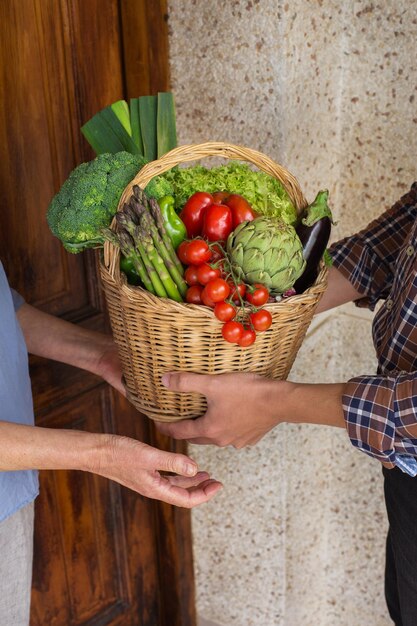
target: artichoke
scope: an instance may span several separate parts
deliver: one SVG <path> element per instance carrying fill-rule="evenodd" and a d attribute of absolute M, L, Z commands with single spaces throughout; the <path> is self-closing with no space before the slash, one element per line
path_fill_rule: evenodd
<path fill-rule="evenodd" d="M 232 268 L 238 279 L 250 284 L 261 283 L 274 293 L 283 293 L 292 287 L 303 272 L 306 264 L 303 255 L 303 247 L 294 228 L 276 218 L 264 217 L 258 217 L 252 221 L 241 223 L 229 236 L 227 242 L 227 250 Z"/>

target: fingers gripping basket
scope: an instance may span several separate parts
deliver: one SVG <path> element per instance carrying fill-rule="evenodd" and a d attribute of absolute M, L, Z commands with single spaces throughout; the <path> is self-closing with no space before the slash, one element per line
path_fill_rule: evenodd
<path fill-rule="evenodd" d="M 288 375 L 311 320 L 316 306 L 326 286 L 326 269 L 322 269 L 315 284 L 304 293 L 275 304 L 264 306 L 272 313 L 273 322 L 269 331 L 257 334 L 256 342 L 246 350 L 226 342 L 221 335 L 221 323 L 215 317 L 211 309 L 203 306 L 181 303 L 157 297 L 141 288 L 128 285 L 119 268 L 119 249 L 107 242 L 100 268 L 114 336 L 119 348 L 129 399 L 137 409 L 154 420 L 171 421 L 199 416 L 205 411 L 206 403 L 204 396 L 196 393 L 178 393 L 167 390 L 161 383 L 163 372 L 184 371 L 213 374 L 241 371 L 252 372 L 273 378 L 285 379 Z M 181 146 L 143 167 L 133 181 L 127 186 L 119 202 L 119 210 L 129 198 L 135 183 L 143 188 L 155 176 L 163 173 L 177 165 L 211 156 L 223 157 L 248 162 L 276 178 L 283 184 L 299 213 L 308 205 L 296 179 L 287 171 L 259 152 L 238 146 L 217 142 L 211 142 L 198 145 Z"/>

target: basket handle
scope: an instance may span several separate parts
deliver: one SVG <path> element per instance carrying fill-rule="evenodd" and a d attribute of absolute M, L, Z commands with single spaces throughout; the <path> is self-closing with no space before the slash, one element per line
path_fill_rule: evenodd
<path fill-rule="evenodd" d="M 184 145 L 173 149 L 158 159 L 146 164 L 124 190 L 119 201 L 118 210 L 122 208 L 125 202 L 130 198 L 134 184 L 144 188 L 154 177 L 161 174 L 182 163 L 198 160 L 211 156 L 223 157 L 248 162 L 256 166 L 260 170 L 278 179 L 285 188 L 299 215 L 308 204 L 295 177 L 284 168 L 262 153 L 242 146 L 230 144 L 223 142 L 208 142 L 199 144 Z M 104 245 L 104 263 L 113 275 L 116 265 L 114 257 L 119 255 L 112 254 L 115 250 L 112 244 L 107 241 Z"/>

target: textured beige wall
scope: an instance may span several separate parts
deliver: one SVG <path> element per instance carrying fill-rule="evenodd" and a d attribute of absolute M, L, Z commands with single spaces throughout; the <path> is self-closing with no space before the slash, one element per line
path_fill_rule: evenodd
<path fill-rule="evenodd" d="M 177 105 L 180 143 L 217 139 L 238 143 L 262 150 L 296 174 L 309 200 L 319 188 L 328 187 L 337 223 L 333 238 L 356 231 L 398 198 L 414 180 L 417 142 L 416 66 L 417 4 L 409 0 L 360 1 L 312 0 L 169 0 L 169 12 L 172 83 Z M 224 492 L 211 503 L 193 512 L 198 609 L 203 621 L 232 626 L 389 626 L 383 595 L 383 572 L 386 523 L 380 465 L 352 448 L 344 432 L 325 428 L 283 425 L 267 436 L 257 447 L 240 451 L 194 446 L 191 451 L 200 464 L 224 482 Z M 376 367 L 371 338 L 371 314 L 351 307 L 317 317 L 292 369 L 291 379 L 315 382 L 343 380 L 358 374 L 372 373 Z"/>

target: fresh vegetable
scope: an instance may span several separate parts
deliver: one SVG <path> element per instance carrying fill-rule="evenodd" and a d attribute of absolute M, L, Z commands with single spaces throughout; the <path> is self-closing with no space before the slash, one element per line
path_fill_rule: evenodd
<path fill-rule="evenodd" d="M 269 291 L 264 285 L 256 283 L 255 286 L 247 290 L 246 295 L 246 300 L 251 304 L 257 307 L 262 306 L 268 302 L 269 296 Z"/>
<path fill-rule="evenodd" d="M 185 225 L 187 232 L 188 238 L 192 238 L 201 235 L 203 224 L 204 213 L 207 207 L 213 203 L 213 198 L 210 194 L 203 192 L 196 192 L 187 200 L 180 213 L 180 217 Z"/>
<path fill-rule="evenodd" d="M 103 154 L 89 162 L 83 163 L 74 169 L 52 200 L 47 211 L 47 222 L 53 234 L 61 240 L 66 250 L 76 253 L 90 247 L 102 246 L 104 242 L 102 230 L 108 227 L 116 211 L 119 199 L 124 189 L 145 163 L 143 157 L 125 152 L 120 152 L 116 154 Z M 165 186 L 167 181 L 158 183 Z"/>
<path fill-rule="evenodd" d="M 187 291 L 187 286 L 182 276 L 183 269 L 175 253 L 170 239 L 165 230 L 160 209 L 155 199 L 148 199 L 144 191 L 135 185 L 133 189 L 133 195 L 125 206 L 116 214 L 117 228 L 116 234 L 109 230 L 105 234 L 115 245 L 119 245 L 121 251 L 125 256 L 133 258 L 143 284 L 146 289 L 160 297 L 168 297 L 181 303 Z"/>
<path fill-rule="evenodd" d="M 207 283 L 204 288 L 203 292 L 207 297 L 210 300 L 215 303 L 224 301 L 228 297 L 230 293 L 230 287 L 224 279 L 220 278 L 215 278 Z"/>
<path fill-rule="evenodd" d="M 255 219 L 256 215 L 249 203 L 244 197 L 238 194 L 231 194 L 223 201 L 227 206 L 231 208 L 232 214 L 233 230 L 241 223 L 245 221 L 251 221 Z"/>
<path fill-rule="evenodd" d="M 232 320 L 236 317 L 236 309 L 233 305 L 228 302 L 222 301 L 224 302 L 217 302 L 214 308 L 214 313 L 217 319 L 224 322 Z"/>
<path fill-rule="evenodd" d="M 254 330 L 250 328 L 244 328 L 243 332 L 238 342 L 238 345 L 242 347 L 248 347 L 254 343 L 256 339 L 256 334 Z"/>
<path fill-rule="evenodd" d="M 141 282 L 140 274 L 138 272 L 136 268 L 134 259 L 131 257 L 126 257 L 123 255 L 121 255 L 120 262 L 120 267 L 121 271 L 125 273 L 128 283 L 134 285 L 139 285 Z"/>
<path fill-rule="evenodd" d="M 232 230 L 232 211 L 228 206 L 220 204 L 212 204 L 207 206 L 203 215 L 203 219 L 202 236 L 210 241 L 225 241 L 231 232 Z"/>
<path fill-rule="evenodd" d="M 200 285 L 194 285 L 189 287 L 186 293 L 186 302 L 193 304 L 197 304 L 202 305 L 203 303 L 201 296 L 202 296 L 203 287 Z"/>
<path fill-rule="evenodd" d="M 314 283 L 318 275 L 319 264 L 325 252 L 330 237 L 332 224 L 333 223 L 331 211 L 328 205 L 328 190 L 318 192 L 315 201 L 306 208 L 296 229 L 297 234 L 303 246 L 303 256 L 306 262 L 306 266 L 303 273 L 294 284 L 294 288 L 297 293 L 301 294 Z"/>
<path fill-rule="evenodd" d="M 212 194 L 213 200 L 214 203 L 223 204 L 225 199 L 229 198 L 230 193 L 226 191 L 217 191 Z"/>
<path fill-rule="evenodd" d="M 253 211 L 262 215 L 277 217 L 288 224 L 295 225 L 297 221 L 297 212 L 282 184 L 273 177 L 263 172 L 253 170 L 246 164 L 235 161 L 231 161 L 226 165 L 210 168 L 206 168 L 200 165 L 189 168 L 175 168 L 163 174 L 173 185 L 177 208 L 183 207 L 187 200 L 197 191 L 213 194 L 219 190 L 227 190 L 229 194 L 234 193 L 240 194 L 247 200 Z"/>
<path fill-rule="evenodd" d="M 86 139 L 97 155 L 108 153 L 114 154 L 123 151 L 133 154 L 143 154 L 139 147 L 132 138 L 132 133 L 129 115 L 128 105 L 123 99 L 111 105 L 104 108 L 93 116 L 88 122 L 81 127 L 81 131 Z"/>
<path fill-rule="evenodd" d="M 170 238 L 175 249 L 179 246 L 179 244 L 187 237 L 187 232 L 184 224 L 178 215 L 175 210 L 175 202 L 173 196 L 168 195 L 161 198 L 158 203 L 160 208 L 165 228 Z"/>
<path fill-rule="evenodd" d="M 227 341 L 231 343 L 238 343 L 242 337 L 243 333 L 244 333 L 244 329 L 243 325 L 239 322 L 233 321 L 229 321 L 224 324 L 222 328 L 222 332 L 223 338 Z"/>
<path fill-rule="evenodd" d="M 126 101 L 121 100 L 103 109 L 97 113 L 81 127 L 81 131 L 97 155 L 105 153 L 115 153 L 123 151 L 144 156 L 149 161 L 158 158 L 170 150 L 177 146 L 175 110 L 173 95 L 169 92 L 161 92 L 156 96 L 142 96 L 138 98 L 131 99 L 129 107 Z"/>
<path fill-rule="evenodd" d="M 214 309 L 216 303 L 210 299 L 207 292 L 204 287 L 201 293 L 202 304 L 210 308 Z"/>
<path fill-rule="evenodd" d="M 206 263 L 202 263 L 204 264 L 197 266 L 197 270 L 196 274 L 197 282 L 201 284 L 201 285 L 205 285 L 211 281 L 221 276 L 221 272 L 220 268 L 214 267 Z"/>
<path fill-rule="evenodd" d="M 270 328 L 272 321 L 272 317 L 270 312 L 264 309 L 262 309 L 250 314 L 250 320 L 253 327 L 256 331 L 264 331 Z"/>
<path fill-rule="evenodd" d="M 186 280 L 187 285 L 191 286 L 199 284 L 200 282 L 198 279 L 198 272 L 199 266 L 191 265 L 185 270 L 184 276 L 185 282 Z"/>
<path fill-rule="evenodd" d="M 185 248 L 185 252 L 187 263 L 198 265 L 206 263 L 210 260 L 211 256 L 211 252 L 207 242 L 202 239 L 195 239 L 187 242 L 187 247 Z"/>
<path fill-rule="evenodd" d="M 293 227 L 275 218 L 259 217 L 252 221 L 240 224 L 230 235 L 227 242 L 227 249 L 233 269 L 239 279 L 246 283 L 253 284 L 260 283 L 276 293 L 282 293 L 291 287 L 304 270 L 306 262 L 303 257 L 302 245 Z"/>

